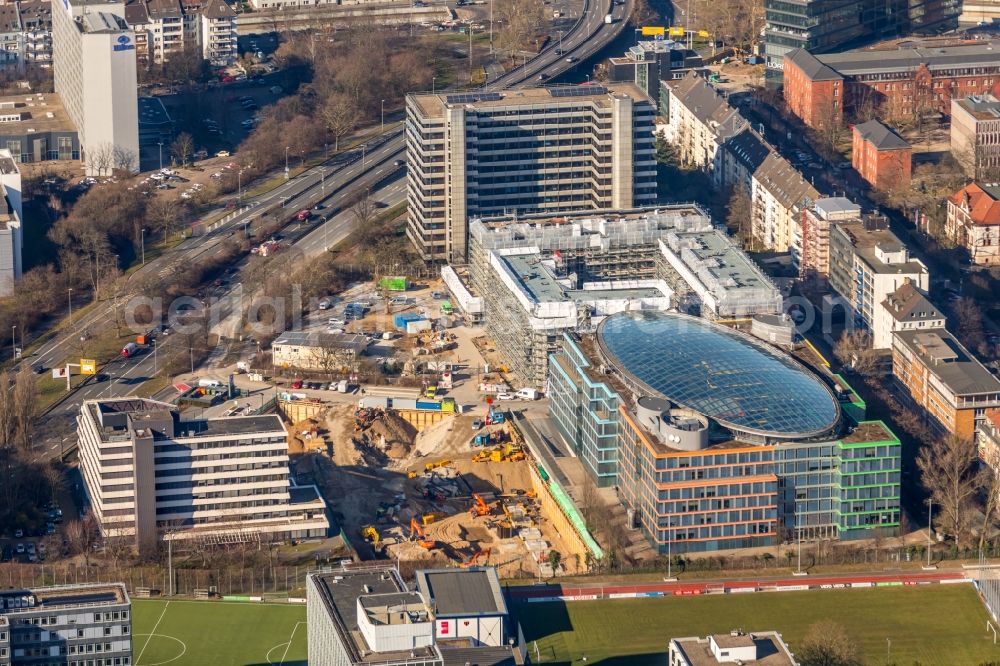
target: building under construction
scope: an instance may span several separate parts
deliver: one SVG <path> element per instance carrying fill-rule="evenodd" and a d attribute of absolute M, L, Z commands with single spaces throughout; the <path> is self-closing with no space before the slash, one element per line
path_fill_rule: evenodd
<path fill-rule="evenodd" d="M 549 354 L 557 350 L 564 331 L 589 332 L 606 316 L 629 310 L 665 310 L 675 307 L 711 318 L 719 318 L 778 312 L 781 307 L 780 293 L 750 260 L 730 242 L 725 233 L 716 229 L 708 215 L 695 205 L 678 205 L 598 217 L 586 214 L 473 220 L 470 225 L 470 274 L 472 290 L 482 299 L 484 324 L 511 371 L 530 385 L 541 387 L 546 383 Z"/>

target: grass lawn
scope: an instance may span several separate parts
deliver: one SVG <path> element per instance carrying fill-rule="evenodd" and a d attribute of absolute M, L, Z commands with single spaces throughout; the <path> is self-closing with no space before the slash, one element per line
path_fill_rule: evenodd
<path fill-rule="evenodd" d="M 534 661 L 536 639 L 542 663 L 580 664 L 585 655 L 589 664 L 648 666 L 665 664 L 668 641 L 672 637 L 704 636 L 740 628 L 747 631 L 778 630 L 794 653 L 813 622 L 829 618 L 843 625 L 849 634 L 856 639 L 865 664 L 877 665 L 886 664 L 887 638 L 891 640 L 891 662 L 895 664 L 976 664 L 1000 658 L 1000 646 L 995 646 L 986 626 L 988 616 L 971 584 L 841 590 L 829 590 L 692 597 L 519 604 L 517 610 L 531 656 Z"/>
<path fill-rule="evenodd" d="M 307 653 L 305 606 L 172 600 L 168 601 L 135 599 L 133 603 L 133 666 L 155 666 L 169 663 L 173 666 L 197 666 L 208 664 L 215 666 L 256 666 L 265 664 L 305 666 Z"/>

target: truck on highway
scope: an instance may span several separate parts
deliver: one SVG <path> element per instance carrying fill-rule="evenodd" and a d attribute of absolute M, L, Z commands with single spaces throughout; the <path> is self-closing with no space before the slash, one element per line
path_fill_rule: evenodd
<path fill-rule="evenodd" d="M 129 358 L 136 355 L 140 349 L 139 345 L 133 342 L 130 342 L 124 346 L 121 352 L 121 356 L 125 358 Z"/>
<path fill-rule="evenodd" d="M 298 211 L 296 215 L 296 221 L 302 222 L 306 221 L 310 218 L 311 212 L 307 209 L 303 209 Z"/>
<path fill-rule="evenodd" d="M 609 15 L 606 15 L 604 20 L 605 24 L 613 24 L 615 21 L 614 16 L 611 14 L 607 14 Z"/>

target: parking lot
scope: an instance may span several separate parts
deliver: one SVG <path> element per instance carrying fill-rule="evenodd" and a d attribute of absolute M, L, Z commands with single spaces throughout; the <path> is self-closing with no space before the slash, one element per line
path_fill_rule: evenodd
<path fill-rule="evenodd" d="M 41 527 L 41 520 L 36 527 L 17 528 L 7 535 L 0 539 L 0 562 L 16 561 L 26 563 L 44 561 L 49 553 L 51 542 L 57 536 L 63 521 L 63 509 L 50 504 L 44 508 L 45 514 L 45 525 Z"/>

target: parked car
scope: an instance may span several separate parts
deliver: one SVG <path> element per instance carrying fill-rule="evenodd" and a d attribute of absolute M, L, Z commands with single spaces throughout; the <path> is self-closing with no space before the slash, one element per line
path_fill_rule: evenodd
<path fill-rule="evenodd" d="M 472 429 L 475 430 L 479 430 L 483 427 L 483 423 L 482 420 L 477 418 L 472 423 Z"/>
<path fill-rule="evenodd" d="M 215 156 L 218 157 L 228 157 L 231 155 L 230 151 L 222 150 L 217 152 Z"/>

